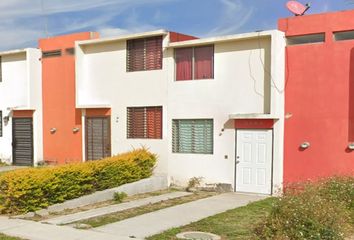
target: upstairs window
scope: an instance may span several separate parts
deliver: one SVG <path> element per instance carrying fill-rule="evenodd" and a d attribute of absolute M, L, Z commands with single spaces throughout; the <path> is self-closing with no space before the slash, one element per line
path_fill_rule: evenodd
<path fill-rule="evenodd" d="M 152 139 L 162 139 L 162 106 L 156 107 L 127 107 L 127 138 Z"/>
<path fill-rule="evenodd" d="M 60 50 L 54 50 L 50 51 L 43 51 L 42 54 L 42 58 L 47 58 L 56 57 L 60 57 L 62 55 L 62 51 Z"/>
<path fill-rule="evenodd" d="M 336 41 L 353 40 L 354 40 L 354 31 L 352 30 L 350 31 L 345 31 L 335 32 L 333 33 L 334 37 L 335 42 Z"/>
<path fill-rule="evenodd" d="M 319 33 L 317 34 L 309 34 L 305 35 L 293 36 L 287 37 L 287 45 L 291 46 L 292 45 L 300 45 L 309 44 L 320 43 L 324 43 L 325 41 L 325 34 L 323 33 Z"/>
<path fill-rule="evenodd" d="M 176 81 L 189 80 L 210 79 L 214 78 L 214 45 L 209 45 L 207 46 L 195 47 L 187 48 L 183 48 L 175 49 L 176 71 Z"/>
<path fill-rule="evenodd" d="M 140 71 L 153 70 L 162 69 L 162 36 L 157 36 L 159 37 L 154 37 L 138 39 L 128 40 L 127 43 L 127 72 Z"/>

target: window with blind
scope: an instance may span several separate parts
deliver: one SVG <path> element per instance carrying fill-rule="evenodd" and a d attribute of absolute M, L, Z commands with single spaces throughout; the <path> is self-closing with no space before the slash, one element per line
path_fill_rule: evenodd
<path fill-rule="evenodd" d="M 183 48 L 175 49 L 176 73 L 176 80 L 179 81 L 187 80 L 210 79 L 214 78 L 214 45 L 207 45 L 209 46 L 204 46 L 187 48 Z"/>
<path fill-rule="evenodd" d="M 172 141 L 173 149 L 172 149 L 174 153 L 186 153 L 209 154 L 213 154 L 213 119 L 191 119 L 189 120 L 173 120 L 172 125 Z"/>
<path fill-rule="evenodd" d="M 153 70 L 162 69 L 162 35 L 157 37 L 152 37 L 139 39 L 127 40 L 127 72 L 140 71 Z"/>
<path fill-rule="evenodd" d="M 162 139 L 162 109 L 161 105 L 156 107 L 127 107 L 127 137 L 130 138 L 159 139 Z"/>

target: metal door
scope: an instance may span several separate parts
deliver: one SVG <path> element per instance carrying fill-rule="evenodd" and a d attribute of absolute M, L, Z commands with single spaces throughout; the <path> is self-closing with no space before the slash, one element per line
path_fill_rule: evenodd
<path fill-rule="evenodd" d="M 110 129 L 110 117 L 87 117 L 86 120 L 86 160 L 96 160 L 111 156 L 111 152 Z"/>
<path fill-rule="evenodd" d="M 12 134 L 13 158 L 13 164 L 23 166 L 33 166 L 33 118 L 13 118 L 12 123 L 12 130 L 13 136 Z"/>
<path fill-rule="evenodd" d="M 272 170 L 272 130 L 237 130 L 237 136 L 236 175 L 236 191 L 267 194 L 271 194 Z"/>

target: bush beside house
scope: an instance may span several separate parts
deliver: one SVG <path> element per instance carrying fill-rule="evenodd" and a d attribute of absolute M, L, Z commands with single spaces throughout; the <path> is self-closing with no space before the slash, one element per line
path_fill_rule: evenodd
<path fill-rule="evenodd" d="M 143 179 L 151 176 L 157 159 L 156 155 L 151 153 L 145 149 L 138 149 L 132 151 L 98 161 L 92 161 L 84 163 L 71 164 L 53 167 L 33 168 L 14 171 L 6 173 L 0 176 L 0 211 L 3 213 L 23 213 L 40 209 L 45 208 L 53 204 L 59 203 L 104 189 L 113 188 L 128 183 Z"/>
<path fill-rule="evenodd" d="M 283 196 L 276 201 L 269 216 L 264 223 L 256 229 L 256 233 L 262 239 L 290 239 L 294 240 L 307 239 L 315 240 L 330 239 L 336 240 L 343 239 L 347 236 L 354 233 L 354 177 L 336 177 L 315 183 L 308 183 L 295 186 L 288 186 Z"/>

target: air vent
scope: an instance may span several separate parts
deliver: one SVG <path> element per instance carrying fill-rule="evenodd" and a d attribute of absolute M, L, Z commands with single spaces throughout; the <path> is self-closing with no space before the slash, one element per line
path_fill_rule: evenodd
<path fill-rule="evenodd" d="M 75 55 L 75 48 L 66 48 L 65 51 L 66 55 Z"/>
<path fill-rule="evenodd" d="M 43 51 L 42 54 L 42 58 L 56 57 L 60 57 L 62 54 L 61 50 L 55 50 L 51 51 Z"/>
<path fill-rule="evenodd" d="M 334 34 L 334 40 L 337 41 L 350 40 L 354 40 L 354 30 L 350 30 L 352 31 L 346 31 L 336 32 L 332 33 Z"/>
<path fill-rule="evenodd" d="M 317 34 L 312 34 L 295 36 L 287 37 L 287 45 L 302 45 L 306 44 L 323 43 L 325 40 L 325 34 L 323 33 L 319 33 Z"/>

